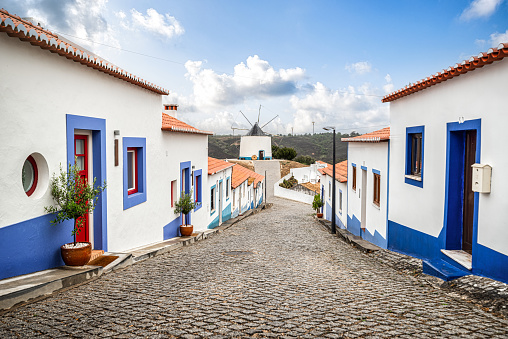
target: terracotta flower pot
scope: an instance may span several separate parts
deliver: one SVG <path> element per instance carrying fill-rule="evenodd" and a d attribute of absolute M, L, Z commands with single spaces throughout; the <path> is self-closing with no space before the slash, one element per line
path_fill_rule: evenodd
<path fill-rule="evenodd" d="M 87 244 L 84 246 L 74 248 L 68 245 L 73 245 L 73 243 L 66 244 L 61 246 L 61 252 L 62 258 L 65 264 L 69 266 L 81 266 L 86 265 L 89 261 L 91 257 L 92 249 L 91 242 L 85 243 L 76 243 L 79 244 Z"/>
<path fill-rule="evenodd" d="M 317 218 L 323 218 L 323 213 L 317 213 Z"/>
<path fill-rule="evenodd" d="M 193 232 L 193 225 L 181 225 L 180 228 L 180 232 L 181 236 L 191 236 Z"/>

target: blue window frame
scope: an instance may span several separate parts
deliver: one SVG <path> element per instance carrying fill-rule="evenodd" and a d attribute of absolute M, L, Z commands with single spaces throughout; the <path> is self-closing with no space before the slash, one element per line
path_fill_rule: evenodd
<path fill-rule="evenodd" d="M 230 194 L 230 190 L 231 184 L 230 177 L 227 177 L 226 180 L 226 185 L 225 189 L 226 193 L 226 202 L 229 198 Z"/>
<path fill-rule="evenodd" d="M 211 216 L 215 211 L 216 209 L 216 185 L 213 185 L 210 190 L 210 212 Z"/>
<path fill-rule="evenodd" d="M 123 200 L 124 210 L 145 202 L 147 200 L 146 177 L 146 138 L 126 137 L 122 137 L 123 157 Z M 136 176 L 137 188 L 137 192 L 132 192 L 132 189 L 129 189 L 129 172 L 129 167 L 128 160 L 133 158 L 128 156 L 128 152 L 133 150 L 136 150 L 135 164 L 134 162 Z"/>
<path fill-rule="evenodd" d="M 424 153 L 424 142 L 425 138 L 424 131 L 424 126 L 406 127 L 406 140 L 405 183 L 423 188 Z"/>
<path fill-rule="evenodd" d="M 357 182 L 356 177 L 357 176 L 356 165 L 355 163 L 352 163 L 352 190 L 355 191 L 356 191 L 356 186 Z"/>
<path fill-rule="evenodd" d="M 196 207 L 195 207 L 194 211 L 196 211 L 202 207 L 202 171 L 201 169 L 199 170 L 195 170 L 194 173 L 194 178 L 195 186 L 194 191 Z"/>

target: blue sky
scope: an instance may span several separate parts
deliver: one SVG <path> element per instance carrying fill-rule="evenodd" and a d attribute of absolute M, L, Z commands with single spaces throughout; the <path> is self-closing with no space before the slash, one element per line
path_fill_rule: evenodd
<path fill-rule="evenodd" d="M 383 95 L 428 76 L 508 40 L 508 0 L 316 1 L 263 1 L 187 0 L 183 1 L 83 0 L 0 0 L 0 7 L 22 17 L 35 17 L 44 22 L 47 28 L 95 52 L 104 58 L 134 74 L 171 91 L 170 95 L 163 98 L 163 103 L 179 103 L 179 118 L 197 127 L 221 134 L 233 133 L 231 127 L 248 128 L 248 124 L 238 111 L 244 112 L 251 121 L 255 121 L 261 104 L 261 124 L 278 115 L 264 130 L 271 133 L 311 133 L 314 120 L 316 133 L 325 125 L 334 125 L 340 132 L 369 132 L 389 125 L 389 104 L 380 103 Z"/>

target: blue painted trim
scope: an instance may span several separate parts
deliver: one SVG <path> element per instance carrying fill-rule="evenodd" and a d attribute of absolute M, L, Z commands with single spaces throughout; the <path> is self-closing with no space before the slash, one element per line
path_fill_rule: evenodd
<path fill-rule="evenodd" d="M 472 130 L 476 130 L 477 135 L 476 146 L 476 163 L 481 163 L 481 119 L 466 121 L 460 125 L 458 122 L 447 123 L 447 142 L 446 165 L 445 194 L 445 209 L 443 229 L 444 237 L 441 247 L 450 250 L 457 249 L 461 249 L 462 243 L 462 224 L 464 173 L 465 131 Z M 478 230 L 478 215 L 479 193 L 475 192 L 474 197 L 473 232 L 472 246 L 473 268 L 475 267 L 478 248 L 477 238 Z"/>
<path fill-rule="evenodd" d="M 364 240 L 368 241 L 382 248 L 386 249 L 388 242 L 376 229 L 373 235 L 367 229 L 363 230 L 361 228 L 361 223 L 359 219 L 354 215 L 350 218 L 348 215 L 348 227 L 351 223 L 351 227 L 349 229 L 351 233 L 361 236 Z"/>
<path fill-rule="evenodd" d="M 361 166 L 361 169 L 367 171 L 368 170 L 366 166 Z"/>
<path fill-rule="evenodd" d="M 200 169 L 194 171 L 194 182 L 199 184 L 195 184 L 198 188 L 195 193 L 197 198 L 196 206 L 194 210 L 195 211 L 199 210 L 202 206 L 202 169 Z"/>
<path fill-rule="evenodd" d="M 352 167 L 356 167 L 356 164 L 355 163 L 351 163 Z"/>
<path fill-rule="evenodd" d="M 212 215 L 218 210 L 217 206 L 212 210 L 210 204 L 210 216 Z M 214 188 L 216 188 L 217 185 L 214 185 L 210 187 L 210 196 L 211 198 L 211 194 Z M 216 202 L 215 195 L 218 193 L 216 192 L 215 191 L 214 197 L 215 205 L 217 205 L 217 200 Z M 211 202 L 210 203 L 211 205 Z"/>
<path fill-rule="evenodd" d="M 353 214 L 350 218 L 348 214 L 347 226 L 347 230 L 353 234 L 354 235 L 361 236 L 361 223 L 359 219 Z"/>
<path fill-rule="evenodd" d="M 239 157 L 239 160 L 252 160 L 252 158 L 250 157 Z"/>
<path fill-rule="evenodd" d="M 324 182 L 321 186 L 321 201 L 324 201 Z M 324 208 L 324 204 L 321 208 L 321 213 L 323 213 Z"/>
<path fill-rule="evenodd" d="M 347 177 L 348 181 L 346 183 L 346 223 L 345 227 L 347 230 L 349 218 L 349 209 L 348 211 L 349 201 L 349 166 L 346 166 L 347 170 L 346 179 Z M 347 149 L 346 147 L 347 155 L 347 159 L 349 159 L 349 143 L 347 143 Z M 351 186 L 352 184 L 352 179 L 351 181 Z"/>
<path fill-rule="evenodd" d="M 123 206 L 124 210 L 145 202 L 147 199 L 146 174 L 146 138 L 130 137 L 122 137 L 123 157 Z M 134 146 L 137 150 L 137 162 L 138 192 L 128 195 L 128 176 L 127 172 L 128 168 L 127 161 L 127 149 Z"/>
<path fill-rule="evenodd" d="M 67 153 L 67 163 L 74 164 L 74 134 L 76 129 L 92 131 L 92 146 L 93 162 L 92 175 L 96 180 L 96 184 L 100 185 L 107 181 L 106 156 L 106 120 L 102 119 L 66 114 L 66 131 Z M 99 195 L 95 209 L 93 213 L 93 223 L 94 249 L 107 251 L 107 189 Z"/>
<path fill-rule="evenodd" d="M 185 192 L 185 194 L 190 194 L 191 176 L 191 161 L 187 161 L 185 162 L 181 162 L 180 165 L 180 183 L 185 182 L 185 187 L 183 188 L 183 192 Z M 186 224 L 191 225 L 191 213 L 189 213 L 185 216 Z M 183 180 L 183 176 L 182 173 L 184 170 L 185 180 Z M 183 220 L 184 215 L 181 215 Z M 182 191 L 182 190 L 181 190 L 180 195 Z"/>
<path fill-rule="evenodd" d="M 177 217 L 169 223 L 163 227 L 163 240 L 171 239 L 172 238 L 180 236 L 179 231 L 179 227 L 181 224 L 181 217 Z"/>
<path fill-rule="evenodd" d="M 208 229 L 212 229 L 219 226 L 219 217 L 217 214 L 217 218 L 216 216 L 211 223 L 207 226 Z"/>
<path fill-rule="evenodd" d="M 224 209 L 222 212 L 222 221 L 224 222 L 230 219 L 231 217 L 231 204 L 228 204 Z"/>
<path fill-rule="evenodd" d="M 372 168 L 372 172 L 375 174 L 381 175 L 381 172 L 379 170 L 373 169 Z"/>
<path fill-rule="evenodd" d="M 412 147 L 411 142 L 411 135 L 413 134 L 422 133 L 422 146 L 421 167 L 422 167 L 421 172 L 421 181 L 408 178 L 404 178 L 406 183 L 418 187 L 423 188 L 424 170 L 424 158 L 425 152 L 424 154 L 425 136 L 425 127 L 423 124 L 422 126 L 406 127 L 406 150 L 405 154 L 406 158 L 405 165 L 405 175 L 411 175 L 411 151 Z"/>

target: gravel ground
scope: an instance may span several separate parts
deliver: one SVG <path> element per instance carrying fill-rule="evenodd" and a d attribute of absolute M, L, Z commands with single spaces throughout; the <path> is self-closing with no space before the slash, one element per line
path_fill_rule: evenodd
<path fill-rule="evenodd" d="M 492 337 L 507 338 L 508 322 L 463 301 L 448 295 L 440 288 L 423 282 L 412 274 L 405 274 L 362 253 L 327 232 L 311 217 L 312 211 L 307 205 L 274 198 L 272 208 L 244 219 L 220 234 L 177 251 L 156 257 L 38 302 L 16 309 L 0 318 L 0 337 L 142 337 L 221 338 L 244 337 L 299 338 L 376 337 Z"/>

